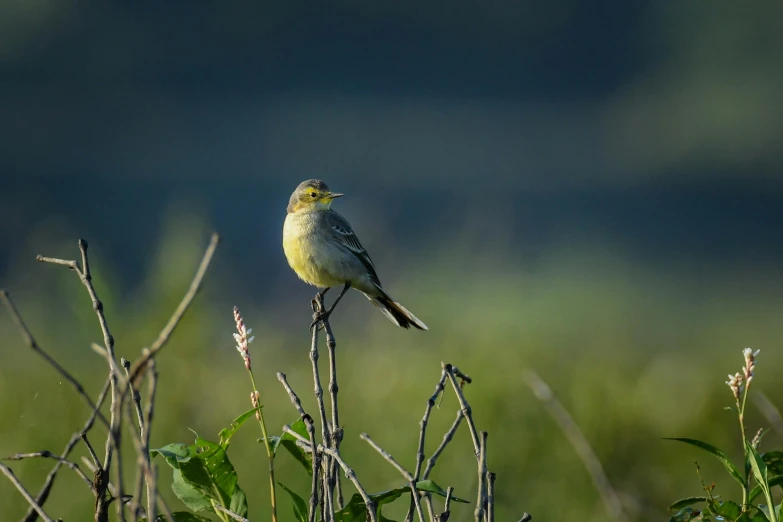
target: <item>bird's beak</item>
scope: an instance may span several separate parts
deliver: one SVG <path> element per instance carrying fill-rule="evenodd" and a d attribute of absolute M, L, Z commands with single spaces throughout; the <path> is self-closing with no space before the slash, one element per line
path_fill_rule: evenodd
<path fill-rule="evenodd" d="M 328 194 L 328 199 L 333 199 L 344 196 L 346 194 L 340 193 L 336 193 L 332 192 Z"/>

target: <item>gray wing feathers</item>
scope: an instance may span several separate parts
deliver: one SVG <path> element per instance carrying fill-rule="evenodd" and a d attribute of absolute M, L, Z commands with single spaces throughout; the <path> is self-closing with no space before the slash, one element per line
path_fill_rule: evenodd
<path fill-rule="evenodd" d="M 366 250 L 361 244 L 348 221 L 335 211 L 329 211 L 327 214 L 328 217 L 326 221 L 329 231 L 337 242 L 339 244 L 355 255 L 365 266 L 368 270 L 371 280 L 380 288 L 380 282 L 375 270 L 375 266 Z"/>

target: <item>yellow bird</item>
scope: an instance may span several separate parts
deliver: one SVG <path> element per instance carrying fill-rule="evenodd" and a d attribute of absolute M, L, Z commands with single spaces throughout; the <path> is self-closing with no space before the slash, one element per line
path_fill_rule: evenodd
<path fill-rule="evenodd" d="M 352 287 L 362 293 L 371 301 L 395 324 L 404 328 L 414 327 L 421 330 L 428 330 L 427 326 L 412 313 L 389 296 L 382 286 L 372 261 L 347 220 L 331 208 L 333 200 L 344 195 L 330 191 L 326 183 L 313 179 L 301 183 L 291 195 L 283 230 L 283 248 L 289 264 L 300 279 L 318 288 L 322 297 L 331 287 L 343 285 L 343 289 L 331 307 L 320 315 L 327 318 L 345 293 Z"/>

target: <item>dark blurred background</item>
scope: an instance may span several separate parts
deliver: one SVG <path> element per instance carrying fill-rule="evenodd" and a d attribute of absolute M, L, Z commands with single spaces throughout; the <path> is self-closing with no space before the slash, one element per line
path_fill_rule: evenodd
<path fill-rule="evenodd" d="M 721 376 L 740 369 L 742 347 L 761 348 L 756 383 L 779 405 L 783 298 L 783 39 L 781 2 L 523 2 L 338 0 L 327 7 L 296 2 L 92 2 L 0 0 L 0 287 L 8 288 L 41 344 L 96 392 L 104 380 L 103 364 L 87 345 L 101 338 L 85 292 L 72 273 L 33 262 L 35 254 L 78 257 L 77 237 L 90 240 L 95 278 L 121 355 L 132 358 L 154 338 L 185 291 L 212 229 L 224 236 L 203 293 L 161 358 L 160 418 L 152 446 L 192 439 L 187 427 L 210 436 L 247 408 L 248 383 L 231 339 L 231 306 L 239 305 L 257 336 L 251 347 L 271 425 L 280 426 L 296 417 L 273 374 L 283 369 L 310 403 L 307 360 L 310 288 L 298 281 L 286 265 L 279 241 L 288 195 L 302 179 L 319 178 L 347 196 L 334 206 L 353 222 L 390 292 L 432 328 L 425 334 L 397 329 L 355 292 L 342 304 L 333 320 L 339 344 L 347 457 L 374 490 L 398 485 L 397 475 L 357 441 L 364 430 L 412 467 L 419 419 L 445 359 L 475 377 L 468 389 L 480 427 L 490 430 L 490 467 L 498 471 L 499 518 L 512 519 L 527 510 L 538 520 L 607 520 L 607 514 L 574 451 L 520 379 L 524 367 L 533 367 L 551 384 L 593 445 L 632 520 L 661 520 L 670 500 L 701 493 L 692 462 L 696 458 L 725 495 L 737 495 L 718 466 L 660 437 L 695 436 L 741 451 L 733 420 L 722 408 L 732 400 Z M 0 319 L 0 455 L 46 448 L 57 451 L 88 414 L 73 392 L 27 349 L 6 316 Z M 232 444 L 241 483 L 250 496 L 251 520 L 266 516 L 265 456 L 250 425 Z M 48 508 L 65 519 L 87 519 L 92 497 L 65 469 Z M 464 432 L 434 478 L 465 496 L 476 488 Z M 1 519 L 18 519 L 26 505 L 7 481 L 0 481 Z M 51 463 L 28 460 L 13 467 L 30 489 L 37 490 Z M 451 396 L 433 416 L 433 449 L 457 406 Z M 290 461 L 281 477 L 305 492 L 306 481 Z M 470 506 L 453 515 L 457 521 L 473 519 Z M 766 422 L 752 411 L 755 429 Z"/>

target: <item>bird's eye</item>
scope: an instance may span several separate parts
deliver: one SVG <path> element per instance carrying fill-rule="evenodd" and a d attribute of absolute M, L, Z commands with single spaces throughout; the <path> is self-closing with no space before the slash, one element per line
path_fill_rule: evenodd
<path fill-rule="evenodd" d="M 311 192 L 310 195 L 313 199 L 314 198 L 318 195 L 314 192 Z"/>

